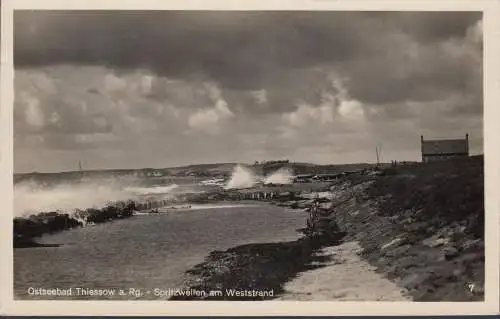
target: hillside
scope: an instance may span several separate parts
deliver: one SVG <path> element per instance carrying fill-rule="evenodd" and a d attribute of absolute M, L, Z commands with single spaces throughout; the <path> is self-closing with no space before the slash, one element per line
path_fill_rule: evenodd
<path fill-rule="evenodd" d="M 338 225 L 349 232 L 351 238 L 359 241 L 364 249 L 363 256 L 384 273 L 409 291 L 413 298 L 418 301 L 461 301 L 482 300 L 484 293 L 484 192 L 483 156 L 403 167 L 386 169 L 385 175 L 378 178 L 361 193 L 354 194 L 352 200 L 335 208 L 332 212 Z M 474 283 L 475 291 L 469 291 L 467 287 Z"/>
<path fill-rule="evenodd" d="M 305 272 L 323 271 L 314 273 L 310 282 L 302 283 L 300 293 L 307 291 L 317 291 L 317 282 L 321 281 L 321 294 L 333 300 L 343 293 L 336 291 L 336 280 L 347 272 L 355 273 L 360 263 L 349 264 L 354 258 L 344 258 L 345 248 L 352 245 L 361 247 L 355 254 L 374 269 L 366 272 L 375 271 L 396 284 L 396 292 L 414 301 L 484 301 L 485 266 L 484 237 L 483 172 L 483 156 L 435 163 L 418 163 L 383 169 L 381 176 L 365 174 L 351 174 L 329 186 L 334 198 L 323 200 L 318 214 L 310 218 L 302 230 L 306 236 L 290 242 L 257 243 L 237 246 L 224 251 L 213 251 L 200 263 L 187 272 L 191 279 L 186 285 L 191 288 L 208 291 L 222 288 L 233 288 L 245 290 L 274 291 L 274 296 L 207 297 L 211 299 L 250 300 L 273 299 L 287 293 L 285 285 Z M 299 208 L 309 208 L 313 201 L 298 194 L 276 199 L 278 205 Z M 362 278 L 375 278 L 362 275 L 349 278 L 352 289 L 351 298 L 357 299 L 356 289 L 363 290 L 367 287 Z M 328 247 L 331 253 L 324 255 L 321 250 Z M 194 296 L 173 299 L 198 299 Z"/>
<path fill-rule="evenodd" d="M 164 176 L 173 176 L 182 177 L 187 176 L 208 177 L 226 177 L 230 176 L 237 165 L 242 165 L 250 168 L 251 170 L 260 175 L 267 175 L 281 168 L 289 168 L 295 175 L 310 174 L 325 174 L 336 173 L 373 167 L 373 164 L 366 164 L 362 163 L 356 164 L 322 165 L 307 163 L 283 163 L 278 161 L 255 164 L 221 163 L 207 164 L 195 164 L 177 167 L 153 169 L 155 168 L 129 169 L 90 170 L 84 171 L 73 171 L 54 173 L 38 173 L 38 172 L 18 174 L 14 174 L 14 184 L 29 180 L 41 181 L 48 184 L 57 183 L 61 181 L 73 182 L 85 178 L 93 179 L 106 178 L 119 178 L 125 176 L 133 176 L 146 177 L 154 173 L 158 173 Z"/>

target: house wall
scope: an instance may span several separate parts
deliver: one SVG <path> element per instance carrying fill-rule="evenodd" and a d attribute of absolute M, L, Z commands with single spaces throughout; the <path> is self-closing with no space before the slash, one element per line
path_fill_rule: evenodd
<path fill-rule="evenodd" d="M 469 136 L 468 132 L 465 136 L 465 139 L 461 140 L 457 139 L 447 140 L 433 140 L 425 141 L 423 135 L 421 135 L 421 146 L 422 162 L 427 162 L 434 161 L 445 160 L 458 157 L 469 157 Z"/>
<path fill-rule="evenodd" d="M 429 162 L 446 160 L 454 158 L 464 157 L 468 157 L 468 155 L 466 154 L 457 155 L 459 154 L 455 155 L 423 155 L 423 162 Z"/>

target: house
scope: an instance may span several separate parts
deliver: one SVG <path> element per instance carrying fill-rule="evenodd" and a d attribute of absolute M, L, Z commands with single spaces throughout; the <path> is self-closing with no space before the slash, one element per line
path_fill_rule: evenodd
<path fill-rule="evenodd" d="M 421 136 L 421 144 L 422 162 L 428 162 L 442 160 L 459 157 L 469 157 L 469 136 L 470 135 L 466 134 L 464 139 L 431 140 L 424 140 L 424 136 Z"/>

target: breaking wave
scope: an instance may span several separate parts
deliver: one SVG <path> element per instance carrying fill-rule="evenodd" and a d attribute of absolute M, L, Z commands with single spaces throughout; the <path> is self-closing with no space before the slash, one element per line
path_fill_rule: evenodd
<path fill-rule="evenodd" d="M 86 180 L 76 183 L 61 183 L 49 186 L 33 181 L 28 181 L 15 184 L 14 189 L 14 216 L 19 217 L 35 214 L 42 212 L 59 211 L 70 212 L 79 209 L 95 208 L 100 209 L 112 203 L 136 200 L 146 195 L 169 194 L 179 186 L 175 184 L 165 186 L 143 187 L 124 187 L 124 185 L 133 185 L 139 182 L 136 180 L 112 179 L 108 180 L 96 180 Z"/>
<path fill-rule="evenodd" d="M 129 187 L 125 189 L 127 191 L 133 194 L 147 195 L 162 194 L 166 194 L 171 193 L 171 192 L 179 187 L 177 184 L 171 184 L 173 185 L 164 186 L 142 187 Z"/>
<path fill-rule="evenodd" d="M 230 179 L 224 188 L 229 189 L 237 189 L 250 188 L 254 186 L 259 180 L 258 178 L 251 170 L 240 165 L 237 165 L 234 169 Z"/>
<path fill-rule="evenodd" d="M 266 177 L 262 177 L 255 174 L 251 169 L 239 165 L 235 167 L 235 168 L 228 183 L 226 184 L 225 189 L 237 189 L 250 188 L 254 186 L 258 183 L 271 184 L 289 184 L 293 183 L 294 176 L 292 171 L 287 168 L 281 168 Z"/>
<path fill-rule="evenodd" d="M 286 168 L 281 168 L 276 171 L 264 179 L 264 184 L 290 184 L 294 181 L 293 180 L 294 177 L 291 170 Z"/>

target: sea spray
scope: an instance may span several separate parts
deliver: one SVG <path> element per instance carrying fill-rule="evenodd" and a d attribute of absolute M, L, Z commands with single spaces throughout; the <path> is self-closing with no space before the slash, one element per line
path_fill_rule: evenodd
<path fill-rule="evenodd" d="M 291 184 L 293 181 L 293 175 L 291 170 L 287 168 L 281 168 L 276 171 L 270 175 L 265 178 L 264 183 L 265 184 L 283 184 L 281 185 L 287 184 Z"/>
<path fill-rule="evenodd" d="M 16 217 L 26 216 L 42 212 L 61 211 L 70 213 L 78 209 L 84 209 L 91 208 L 100 209 L 114 202 L 133 200 L 138 200 L 146 195 L 153 195 L 166 194 L 171 193 L 178 186 L 174 184 L 165 186 L 149 187 L 133 187 L 133 185 L 140 185 L 141 180 L 126 178 L 116 178 L 112 179 L 87 179 L 74 183 L 65 182 L 49 186 L 32 180 L 15 184 L 14 189 L 14 212 Z"/>
<path fill-rule="evenodd" d="M 234 189 L 249 188 L 255 185 L 255 183 L 259 180 L 251 170 L 240 165 L 239 165 L 234 168 L 232 175 L 225 188 L 228 189 Z"/>
<path fill-rule="evenodd" d="M 71 213 L 64 213 L 60 211 L 48 212 L 44 212 L 26 217 L 15 217 L 13 222 L 14 248 L 36 247 L 43 245 L 36 242 L 34 238 L 39 237 L 47 233 L 52 233 L 73 228 L 107 222 L 118 219 L 128 218 L 134 215 L 136 203 L 132 201 L 126 202 L 118 202 L 99 209 L 95 209 L 91 208 L 83 210 L 77 209 Z"/>
<path fill-rule="evenodd" d="M 178 184 L 172 184 L 170 185 L 164 186 L 142 187 L 131 187 L 125 188 L 125 190 L 133 194 L 147 195 L 160 194 L 167 194 L 173 191 L 178 188 Z"/>

